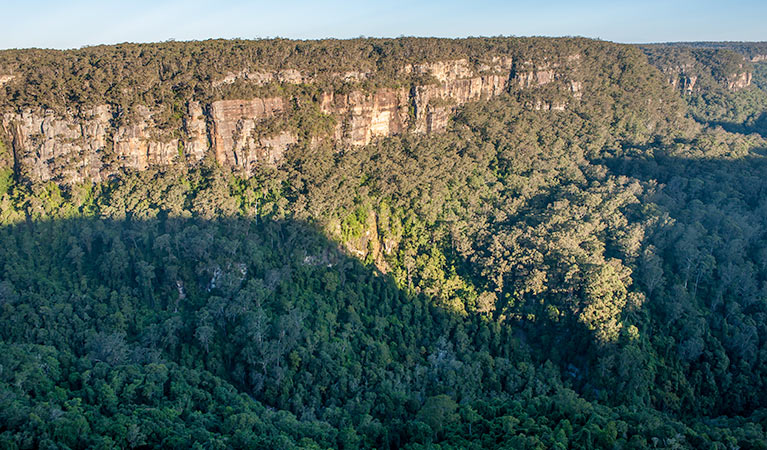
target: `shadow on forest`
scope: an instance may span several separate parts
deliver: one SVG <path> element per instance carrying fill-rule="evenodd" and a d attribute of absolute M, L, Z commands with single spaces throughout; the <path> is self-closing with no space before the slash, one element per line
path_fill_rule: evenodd
<path fill-rule="evenodd" d="M 415 439 L 413 430 L 402 424 L 419 416 L 428 400 L 446 393 L 454 403 L 546 395 L 563 382 L 592 398 L 597 388 L 589 383 L 588 367 L 600 358 L 589 333 L 574 321 L 559 329 L 533 322 L 501 326 L 478 315 L 462 316 L 438 307 L 425 295 L 413 295 L 400 289 L 392 278 L 350 256 L 315 227 L 301 221 L 236 218 L 215 219 L 161 217 L 149 220 L 108 220 L 85 218 L 25 222 L 0 228 L 0 344 L 6 346 L 35 344 L 57 349 L 62 366 L 71 367 L 60 383 L 81 388 L 86 384 L 79 373 L 99 373 L 99 367 L 119 368 L 121 372 L 148 373 L 170 363 L 215 375 L 219 380 L 204 386 L 207 393 L 214 393 L 222 380 L 236 387 L 236 391 L 271 408 L 290 412 L 306 424 L 319 418 L 339 430 L 350 422 L 368 436 L 367 446 L 398 447 Z M 601 161 L 615 173 L 663 183 L 670 198 L 690 192 L 710 195 L 712 200 L 734 195 L 751 208 L 765 196 L 767 160 L 757 155 L 735 161 L 701 160 L 670 157 L 657 153 L 653 159 L 614 158 Z M 149 406 L 152 398 L 178 395 L 170 379 L 138 400 Z M 314 438 L 326 448 L 339 445 L 335 438 Z M 672 215 L 681 213 L 666 203 L 660 203 Z M 99 398 L 89 400 L 95 408 L 102 408 Z"/>
<path fill-rule="evenodd" d="M 684 366 L 689 379 L 709 378 L 712 388 L 695 385 L 694 398 L 703 398 L 718 388 L 713 407 L 706 407 L 722 414 L 747 415 L 765 405 L 763 372 L 758 363 L 763 346 L 763 322 L 767 310 L 763 301 L 767 277 L 767 230 L 764 219 L 767 208 L 767 149 L 757 148 L 744 157 L 736 159 L 688 158 L 668 155 L 657 149 L 652 157 L 618 157 L 599 160 L 616 176 L 627 176 L 651 183 L 643 203 L 636 205 L 634 216 L 641 221 L 650 221 L 643 248 L 652 248 L 650 255 L 640 256 L 634 281 L 648 294 L 649 301 L 643 306 L 654 321 L 654 335 L 667 336 L 676 342 L 671 353 Z M 709 368 L 726 361 L 730 368 L 715 375 Z M 739 385 L 729 383 L 733 377 L 741 380 Z"/>
<path fill-rule="evenodd" d="M 0 228 L 0 321 L 0 340 L 7 344 L 51 345 L 67 358 L 111 366 L 158 364 L 171 361 L 183 367 L 202 369 L 220 377 L 264 404 L 294 413 L 298 417 L 313 418 L 329 407 L 349 408 L 380 421 L 416 416 L 425 398 L 445 393 L 457 401 L 518 393 L 536 381 L 515 369 L 515 364 L 530 357 L 508 327 L 497 326 L 478 316 L 461 317 L 433 305 L 427 297 L 402 292 L 391 277 L 349 256 L 310 224 L 293 221 L 254 220 L 239 218 L 212 220 L 172 218 L 122 221 L 80 218 L 20 223 Z M 376 445 L 397 447 L 405 436 L 381 436 Z"/>
<path fill-rule="evenodd" d="M 698 158 L 687 158 L 669 155 L 656 149 L 654 157 L 619 157 L 602 159 L 594 162 L 606 165 L 614 174 L 636 178 L 645 181 L 655 181 L 666 186 L 660 192 L 673 197 L 677 196 L 679 201 L 686 201 L 692 198 L 697 198 L 703 202 L 714 201 L 728 201 L 744 202 L 749 208 L 755 208 L 767 193 L 767 157 L 767 148 L 753 148 L 748 156 L 736 159 Z M 672 216 L 678 213 L 678 209 L 671 208 L 667 211 Z"/>
<path fill-rule="evenodd" d="M 721 121 L 711 121 L 697 120 L 701 124 L 711 128 L 720 127 L 725 131 L 731 133 L 748 135 L 754 133 L 759 134 L 762 138 L 767 138 L 767 111 L 751 121 L 743 122 Z"/>

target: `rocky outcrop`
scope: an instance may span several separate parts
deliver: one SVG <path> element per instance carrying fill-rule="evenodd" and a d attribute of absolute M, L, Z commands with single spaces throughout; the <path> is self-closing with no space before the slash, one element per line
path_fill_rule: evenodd
<path fill-rule="evenodd" d="M 136 107 L 135 118 L 130 124 L 114 126 L 112 108 L 108 105 L 101 105 L 94 108 L 59 116 L 50 111 L 27 109 L 19 113 L 2 115 L 4 133 L 10 136 L 16 166 L 22 170 L 27 177 L 36 180 L 58 179 L 77 182 L 87 179 L 101 180 L 113 170 L 122 167 L 141 170 L 153 165 L 168 165 L 179 155 L 179 139 L 161 138 L 151 110 L 143 106 Z"/>
<path fill-rule="evenodd" d="M 570 82 L 569 89 L 571 94 L 574 99 L 579 100 L 582 98 L 583 92 L 582 94 L 583 88 L 583 83 L 579 81 L 571 80 Z"/>
<path fill-rule="evenodd" d="M 11 137 L 16 163 L 28 177 L 37 180 L 81 181 L 85 179 L 100 180 L 121 167 L 141 170 L 154 165 L 166 165 L 178 160 L 198 161 L 210 152 L 219 162 L 249 175 L 260 164 L 278 164 L 291 147 L 300 143 L 298 130 L 290 128 L 290 114 L 296 112 L 302 102 L 313 101 L 319 114 L 332 117 L 334 125 L 329 136 L 310 136 L 311 144 L 327 138 L 342 146 L 366 145 L 375 139 L 408 132 L 434 133 L 446 130 L 451 116 L 457 108 L 469 102 L 485 100 L 509 91 L 534 89 L 557 82 L 573 102 L 582 96 L 583 82 L 573 75 L 579 58 L 569 58 L 558 64 L 515 61 L 512 57 L 500 55 L 475 63 L 462 59 L 404 65 L 398 72 L 404 81 L 400 87 L 358 88 L 341 94 L 331 89 L 320 93 L 310 100 L 281 96 L 235 100 L 219 100 L 205 104 L 195 100 L 188 101 L 180 130 L 162 129 L 154 118 L 158 112 L 144 106 L 134 106 L 129 120 L 109 105 L 57 115 L 50 111 L 29 109 L 2 115 L 2 126 Z M 294 70 L 282 70 L 273 72 L 243 70 L 211 83 L 216 86 L 242 80 L 256 84 L 277 83 L 286 84 L 311 83 L 313 78 Z M 330 75 L 352 83 L 369 79 L 370 72 L 354 71 Z M 531 105 L 536 110 L 563 110 L 569 102 L 540 100 Z"/>
<path fill-rule="evenodd" d="M 162 139 L 156 136 L 157 128 L 152 118 L 152 113 L 147 107 L 139 105 L 136 109 L 138 118 L 129 125 L 118 127 L 113 136 L 113 149 L 119 164 L 124 167 L 134 169 L 143 170 L 152 165 L 168 165 L 179 155 L 179 139 Z"/>
<path fill-rule="evenodd" d="M 285 84 L 308 84 L 312 83 L 316 80 L 315 76 L 302 73 L 301 71 L 294 69 L 286 69 L 277 71 L 257 70 L 244 69 L 238 72 L 229 72 L 222 78 L 213 81 L 211 86 L 216 87 L 232 84 L 239 80 L 260 86 L 266 85 L 270 83 Z M 362 71 L 347 71 L 345 72 L 336 72 L 329 74 L 328 78 L 348 82 L 361 82 L 371 77 L 373 73 Z"/>
<path fill-rule="evenodd" d="M 103 105 L 95 108 L 83 111 L 77 117 L 70 115 L 59 117 L 48 111 L 36 111 L 28 109 L 16 114 L 5 114 L 2 118 L 4 132 L 10 138 L 16 166 L 22 168 L 28 176 L 34 179 L 45 180 L 51 179 L 58 175 L 66 179 L 81 180 L 85 178 L 100 179 L 102 164 L 101 154 L 107 146 L 108 131 L 111 127 L 110 121 L 112 117 L 108 106 Z"/>
<path fill-rule="evenodd" d="M 726 83 L 728 89 L 733 91 L 742 89 L 749 86 L 752 80 L 752 73 L 748 71 L 744 71 L 730 75 L 727 79 Z"/>
<path fill-rule="evenodd" d="M 536 69 L 519 73 L 515 78 L 516 83 L 518 88 L 522 89 L 537 86 L 541 86 L 549 83 L 555 80 L 555 73 L 552 69 L 544 68 L 542 69 Z"/>
<path fill-rule="evenodd" d="M 451 113 L 462 104 L 492 97 L 500 94 L 508 88 L 510 58 L 505 60 L 496 59 L 494 67 L 486 66 L 479 72 L 489 72 L 507 69 L 504 75 L 488 74 L 478 74 L 465 59 L 403 66 L 401 73 L 409 75 L 423 75 L 432 77 L 435 82 L 398 89 L 385 88 L 372 93 L 361 91 L 340 95 L 331 92 L 322 94 L 320 105 L 323 112 L 339 119 L 333 136 L 340 142 L 353 145 L 365 145 L 375 137 L 395 135 L 407 130 L 421 133 L 445 131 Z"/>
<path fill-rule="evenodd" d="M 686 94 L 689 94 L 693 92 L 699 76 L 688 74 L 682 69 L 675 73 L 669 74 L 668 81 L 673 87 L 677 89 Z"/>
<path fill-rule="evenodd" d="M 550 102 L 539 99 L 529 105 L 533 110 L 540 111 L 564 111 L 566 108 L 566 103 L 554 101 L 555 102 Z"/>
<path fill-rule="evenodd" d="M 402 73 L 420 75 L 426 75 L 434 77 L 438 82 L 442 83 L 459 79 L 470 78 L 474 76 L 474 72 L 466 59 L 458 59 L 460 60 L 434 62 L 418 64 L 408 64 L 402 67 Z"/>
<path fill-rule="evenodd" d="M 200 103 L 196 101 L 190 101 L 187 106 L 187 114 L 184 119 L 184 130 L 188 138 L 184 145 L 183 152 L 194 160 L 198 160 L 202 159 L 210 146 L 210 141 L 208 136 L 206 116 Z"/>
<path fill-rule="evenodd" d="M 300 71 L 293 69 L 288 69 L 277 71 L 252 71 L 246 69 L 236 73 L 229 72 L 225 77 L 212 82 L 213 87 L 223 86 L 221 85 L 231 84 L 238 80 L 242 80 L 259 85 L 265 85 L 269 83 L 294 84 L 308 83 L 312 82 L 313 78 L 308 76 L 303 75 Z"/>
<path fill-rule="evenodd" d="M 253 166 L 263 160 L 275 160 L 274 155 L 265 154 L 265 146 L 257 132 L 257 126 L 268 119 L 285 112 L 285 100 L 280 96 L 270 98 L 258 98 L 251 100 L 224 100 L 213 102 L 210 106 L 210 114 L 212 126 L 211 133 L 211 142 L 216 159 L 222 164 L 244 169 L 249 172 Z M 285 151 L 281 148 L 279 154 Z"/>
<path fill-rule="evenodd" d="M 390 89 L 386 88 L 373 93 L 367 93 L 363 91 L 357 91 L 347 94 L 323 93 L 320 99 L 320 109 L 324 114 L 328 114 L 338 118 L 333 137 L 338 141 L 353 145 L 364 145 L 370 142 L 374 137 L 389 136 L 403 132 L 408 126 L 408 109 L 409 93 L 407 88 L 397 89 Z"/>

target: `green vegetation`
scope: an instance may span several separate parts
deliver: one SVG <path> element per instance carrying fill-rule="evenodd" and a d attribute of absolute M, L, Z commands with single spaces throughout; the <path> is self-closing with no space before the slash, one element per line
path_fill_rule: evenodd
<path fill-rule="evenodd" d="M 705 91 L 692 96 L 688 99 L 692 113 L 696 119 L 712 126 L 721 126 L 728 131 L 745 134 L 756 132 L 767 137 L 767 129 L 764 117 L 767 110 L 767 61 L 754 64 L 753 78 L 751 86 L 736 92 L 721 90 Z"/>
<path fill-rule="evenodd" d="M 671 43 L 659 44 L 668 47 L 696 48 L 707 49 L 724 49 L 731 50 L 746 56 L 749 60 L 757 56 L 767 55 L 767 42 L 738 42 L 731 41 L 727 42 L 689 42 Z"/>
<path fill-rule="evenodd" d="M 563 111 L 534 111 L 530 102 L 559 93 L 547 86 L 465 105 L 451 120 L 448 132 L 430 136 L 406 134 L 341 152 L 329 144 L 295 146 L 280 167 L 261 167 L 253 177 L 243 178 L 209 158 L 198 164 L 122 173 L 102 183 L 36 184 L 0 177 L 0 447 L 9 448 L 694 448 L 765 448 L 767 442 L 767 141 L 761 134 L 707 124 L 727 115 L 749 130 L 761 123 L 755 115 L 766 85 L 763 66 L 755 65 L 754 88 L 721 96 L 726 113 L 687 97 L 691 109 L 637 48 L 577 40 L 401 40 L 298 43 L 287 41 L 244 43 L 218 42 L 101 47 L 71 52 L 42 52 L 35 57 L 74 61 L 77 54 L 104 54 L 106 68 L 114 68 L 121 50 L 177 68 L 167 51 L 188 54 L 191 62 L 208 47 L 260 56 L 283 55 L 293 68 L 312 67 L 299 49 L 311 55 L 370 46 L 408 60 L 497 46 L 547 45 L 568 56 L 577 42 L 594 92 Z M 308 107 L 294 125 L 302 129 L 320 113 Z M 731 112 L 750 94 L 751 115 Z M 20 99 L 38 89 L 15 84 Z M 183 64 L 173 76 L 190 77 Z M 30 52 L 4 53 L 22 59 Z"/>
<path fill-rule="evenodd" d="M 75 107 L 84 108 L 106 103 L 120 105 L 127 119 L 135 105 L 165 108 L 168 120 L 172 120 L 175 104 L 193 99 L 207 101 L 224 98 L 249 98 L 260 95 L 279 95 L 282 90 L 290 87 L 266 80 L 266 87 L 242 77 L 229 83 L 218 84 L 229 75 L 267 73 L 273 75 L 288 71 L 299 71 L 301 76 L 309 78 L 316 87 L 343 89 L 350 83 L 370 88 L 400 84 L 420 75 L 408 75 L 403 72 L 403 65 L 466 58 L 477 65 L 499 54 L 529 59 L 541 54 L 571 55 L 585 45 L 597 53 L 603 47 L 614 45 L 577 38 L 548 39 L 538 38 L 477 38 L 458 40 L 426 38 L 304 41 L 284 40 L 211 40 L 195 42 L 172 42 L 88 47 L 77 50 L 60 51 L 36 49 L 0 51 L 0 66 L 5 74 L 13 74 L 15 78 L 0 88 L 0 104 L 5 108 L 42 107 L 60 111 Z M 371 77 L 363 81 L 343 81 L 343 75 L 349 72 L 369 73 Z"/>
<path fill-rule="evenodd" d="M 695 119 L 710 126 L 720 126 L 731 132 L 746 134 L 755 132 L 767 137 L 765 113 L 767 109 L 767 60 L 751 63 L 749 58 L 759 55 L 767 56 L 767 43 L 691 43 L 690 45 L 666 44 L 642 47 L 650 62 L 672 78 L 677 77 L 678 83 L 695 79 L 694 84 L 684 96 L 690 107 L 690 112 Z M 743 88 L 731 89 L 729 84 L 748 73 L 752 74 L 751 84 Z"/>

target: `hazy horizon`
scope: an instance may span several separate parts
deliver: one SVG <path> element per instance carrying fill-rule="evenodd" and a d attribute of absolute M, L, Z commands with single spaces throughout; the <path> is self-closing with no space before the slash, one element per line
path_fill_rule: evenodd
<path fill-rule="evenodd" d="M 417 3 L 394 0 L 387 2 L 346 2 L 338 0 L 325 0 L 321 2 L 295 1 L 282 3 L 233 1 L 217 3 L 201 0 L 186 1 L 170 0 L 152 2 L 139 0 L 130 5 L 81 0 L 63 4 L 49 0 L 39 0 L 10 5 L 5 8 L 6 26 L 0 30 L 0 49 L 23 48 L 43 48 L 66 49 L 105 44 L 242 38 L 253 39 L 281 37 L 291 39 L 349 39 L 363 36 L 395 38 L 401 36 L 460 38 L 475 36 L 576 36 L 626 43 L 650 43 L 696 41 L 767 41 L 762 21 L 767 14 L 767 2 L 745 0 L 726 3 L 681 1 L 671 5 L 655 0 L 641 3 L 594 0 L 578 4 L 557 0 L 541 5 L 514 2 L 480 1 L 471 4 L 450 0 L 439 2 L 431 0 Z"/>

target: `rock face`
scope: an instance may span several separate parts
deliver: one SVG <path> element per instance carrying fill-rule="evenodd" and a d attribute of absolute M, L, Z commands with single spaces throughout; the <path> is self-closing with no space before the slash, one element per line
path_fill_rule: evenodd
<path fill-rule="evenodd" d="M 257 71 L 243 70 L 237 73 L 229 73 L 223 78 L 212 82 L 212 86 L 216 87 L 222 85 L 231 84 L 238 80 L 242 80 L 259 85 L 263 85 L 274 82 L 285 84 L 294 84 L 309 83 L 313 81 L 312 77 L 303 75 L 302 73 L 294 69 L 288 69 L 279 71 Z M 354 73 L 349 73 L 349 77 L 355 77 Z"/>
<path fill-rule="evenodd" d="M 107 146 L 107 139 L 111 124 L 112 115 L 108 106 L 103 105 L 82 112 L 76 117 L 72 116 L 58 117 L 51 112 L 26 110 L 16 114 L 6 114 L 2 117 L 3 129 L 11 140 L 16 166 L 22 167 L 31 179 L 48 180 L 57 175 L 77 181 L 85 178 L 100 179 L 103 164 L 101 156 Z"/>
<path fill-rule="evenodd" d="M 213 102 L 210 106 L 210 116 L 212 120 L 211 139 L 216 158 L 220 163 L 250 171 L 254 164 L 264 159 L 274 159 L 274 157 L 264 153 L 265 147 L 256 133 L 257 126 L 268 119 L 285 112 L 285 101 L 282 97 L 264 98 L 258 98 L 251 100 L 225 100 Z M 279 149 L 281 154 L 285 149 Z"/>
<path fill-rule="evenodd" d="M 2 115 L 0 122 L 5 135 L 10 137 L 16 165 L 30 179 L 75 182 L 87 179 L 98 181 L 122 167 L 140 170 L 155 165 L 168 165 L 180 159 L 189 162 L 199 161 L 209 153 L 221 164 L 249 175 L 260 164 L 278 164 L 293 145 L 300 145 L 307 134 L 288 125 L 301 100 L 287 96 L 213 101 L 207 104 L 189 99 L 179 130 L 162 129 L 154 119 L 159 111 L 138 105 L 129 124 L 115 119 L 119 116 L 111 105 L 102 105 L 83 111 L 76 110 L 60 115 L 41 109 L 30 109 Z M 329 136 L 309 136 L 311 144 L 328 138 L 340 146 L 366 145 L 375 139 L 408 132 L 434 133 L 446 130 L 451 116 L 459 106 L 470 102 L 488 99 L 506 92 L 534 89 L 557 81 L 573 102 L 582 96 L 583 82 L 577 78 L 578 54 L 557 64 L 514 60 L 511 56 L 500 55 L 475 64 L 463 59 L 402 65 L 398 75 L 407 81 L 399 87 L 359 88 L 342 93 L 330 90 L 314 96 L 315 109 L 332 120 L 333 126 Z M 270 71 L 244 71 L 211 82 L 214 86 L 242 81 L 259 85 L 268 83 L 293 84 L 312 84 L 312 78 L 294 70 Z M 330 74 L 337 79 L 355 83 L 371 78 L 368 71 Z M 530 108 L 540 110 L 564 110 L 569 102 L 539 100 Z"/>
<path fill-rule="evenodd" d="M 683 93 L 688 94 L 704 89 L 699 82 L 701 77 L 695 69 L 691 67 L 680 66 L 680 67 L 669 68 L 664 70 L 669 83 Z M 716 79 L 706 73 L 706 77 L 713 80 L 709 84 L 713 82 L 726 89 L 732 91 L 736 91 L 750 86 L 752 79 L 752 73 L 744 68 L 742 70 L 728 75 L 721 79 Z"/>
<path fill-rule="evenodd" d="M 683 68 L 676 73 L 670 73 L 668 78 L 668 82 L 675 88 L 686 94 L 692 93 L 695 89 L 696 84 L 698 79 L 698 76 L 686 73 Z"/>
<path fill-rule="evenodd" d="M 370 142 L 374 137 L 383 136 L 389 136 L 403 132 L 407 128 L 408 120 L 409 93 L 407 88 L 401 89 L 381 89 L 374 93 L 367 93 L 363 91 L 354 91 L 348 94 L 339 95 L 331 92 L 323 93 L 320 99 L 320 108 L 323 113 L 337 117 L 337 122 L 333 136 L 337 141 L 355 145 L 364 145 Z"/>
<path fill-rule="evenodd" d="M 751 84 L 752 78 L 752 72 L 741 72 L 734 74 L 727 79 L 727 85 L 728 89 L 733 90 L 738 90 L 747 87 Z"/>
<path fill-rule="evenodd" d="M 142 170 L 151 165 L 163 165 L 170 164 L 179 152 L 179 139 L 159 139 L 153 137 L 153 131 L 157 128 L 152 118 L 152 113 L 146 106 L 137 106 L 138 120 L 129 125 L 118 127 L 113 135 L 113 148 L 120 165 L 130 168 Z"/>
<path fill-rule="evenodd" d="M 206 116 L 200 103 L 195 101 L 190 101 L 187 106 L 187 114 L 184 119 L 184 130 L 188 138 L 184 146 L 184 152 L 194 160 L 198 160 L 202 159 L 210 146 L 210 141 L 208 136 Z"/>
<path fill-rule="evenodd" d="M 151 165 L 163 165 L 171 163 L 179 153 L 179 139 L 163 139 L 157 136 L 157 126 L 148 107 L 137 106 L 137 119 L 128 125 L 113 126 L 113 109 L 108 105 L 101 106 L 60 117 L 49 111 L 37 111 L 28 109 L 16 114 L 5 114 L 2 118 L 2 128 L 10 137 L 16 163 L 30 179 L 46 181 L 55 178 L 68 181 L 100 180 L 112 170 L 122 167 L 141 170 Z"/>

